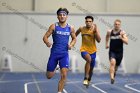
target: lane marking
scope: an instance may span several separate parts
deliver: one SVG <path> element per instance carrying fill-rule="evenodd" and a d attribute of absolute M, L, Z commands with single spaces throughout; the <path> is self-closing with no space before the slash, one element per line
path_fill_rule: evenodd
<path fill-rule="evenodd" d="M 24 84 L 24 89 L 25 93 L 28 93 L 28 90 L 27 83 Z"/>
<path fill-rule="evenodd" d="M 35 83 L 35 85 L 37 89 L 38 93 L 41 93 L 41 90 L 38 84 L 39 83 Z M 37 82 L 37 81 L 34 75 L 32 74 L 33 81 Z"/>
<path fill-rule="evenodd" d="M 134 91 L 140 93 L 140 90 L 134 88 L 129 86 L 129 85 L 133 85 L 140 84 L 140 83 L 133 83 L 131 84 L 125 84 L 125 86 L 124 87 Z"/>
<path fill-rule="evenodd" d="M 107 92 L 98 87 L 96 87 L 93 83 L 91 86 L 99 91 L 103 93 L 107 93 Z"/>
<path fill-rule="evenodd" d="M 63 91 L 64 93 L 68 93 L 64 88 Z"/>
<path fill-rule="evenodd" d="M 41 83 L 45 83 L 50 81 L 37 81 L 36 78 L 33 82 L 29 82 L 24 84 L 24 89 L 25 93 L 28 93 L 28 85 L 35 84 L 38 88 L 38 93 L 42 93 L 41 92 L 40 88 L 38 84 Z M 63 92 L 66 93 L 68 93 L 65 88 L 64 90 L 63 88 Z M 69 83 L 73 83 L 71 82 L 66 82 Z"/>
<path fill-rule="evenodd" d="M 102 81 L 104 82 L 100 82 L 93 84 L 92 83 L 92 87 L 93 87 L 103 93 L 107 93 L 107 92 L 100 88 L 95 85 L 107 84 L 108 83 L 109 84 L 111 82 L 106 82 Z M 119 89 L 121 89 L 119 90 L 129 93 L 131 92 L 127 90 L 117 86 L 118 85 L 112 87 Z M 118 83 L 120 82 L 115 82 Z M 99 80 L 100 80 L 100 79 L 99 78 Z"/>
<path fill-rule="evenodd" d="M 103 93 L 107 93 L 107 92 L 96 86 L 94 85 L 97 85 L 109 83 L 110 82 L 101 82 L 93 84 L 91 86 L 99 91 Z"/>
<path fill-rule="evenodd" d="M 40 82 L 36 81 L 32 81 L 34 82 L 29 82 L 24 84 L 24 87 L 25 93 L 28 93 L 28 85 L 34 84 L 36 83 L 40 83 L 44 82 L 42 83 L 47 82 L 49 81 L 38 81 Z"/>

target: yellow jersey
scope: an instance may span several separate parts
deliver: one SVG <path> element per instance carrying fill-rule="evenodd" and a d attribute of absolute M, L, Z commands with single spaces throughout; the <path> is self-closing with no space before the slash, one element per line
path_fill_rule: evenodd
<path fill-rule="evenodd" d="M 81 31 L 82 40 L 82 44 L 80 50 L 82 52 L 86 51 L 87 52 L 90 54 L 92 54 L 97 51 L 95 40 L 95 31 L 90 29 L 87 29 L 85 26 L 80 29 Z"/>

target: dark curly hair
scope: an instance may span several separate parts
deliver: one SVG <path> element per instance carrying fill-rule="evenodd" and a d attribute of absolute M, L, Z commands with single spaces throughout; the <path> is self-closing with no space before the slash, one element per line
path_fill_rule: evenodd
<path fill-rule="evenodd" d="M 93 22 L 94 20 L 95 19 L 91 16 L 86 16 L 85 19 L 89 19 L 87 18 L 92 19 Z"/>

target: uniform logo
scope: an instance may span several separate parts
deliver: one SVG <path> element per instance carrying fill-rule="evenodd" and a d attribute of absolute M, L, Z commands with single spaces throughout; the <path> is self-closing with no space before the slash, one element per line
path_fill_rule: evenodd
<path fill-rule="evenodd" d="M 56 34 L 65 35 L 70 35 L 70 32 L 66 32 L 60 31 L 56 31 Z"/>
<path fill-rule="evenodd" d="M 120 37 L 118 36 L 112 36 L 109 38 L 114 39 L 120 39 Z"/>

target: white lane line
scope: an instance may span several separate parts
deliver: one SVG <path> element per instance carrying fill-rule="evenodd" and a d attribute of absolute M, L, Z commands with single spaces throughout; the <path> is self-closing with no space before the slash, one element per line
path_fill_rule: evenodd
<path fill-rule="evenodd" d="M 0 81 L 0 83 L 11 83 L 15 82 L 28 81 L 32 81 L 30 80 L 26 80 L 28 79 L 24 80 L 12 80 L 4 81 Z M 29 93 L 27 91 L 24 93 Z M 24 88 L 24 90 L 25 90 L 25 89 Z"/>
<path fill-rule="evenodd" d="M 24 84 L 24 89 L 25 93 L 28 93 L 28 90 L 27 83 Z"/>
<path fill-rule="evenodd" d="M 102 84 L 111 83 L 109 82 L 105 81 L 107 82 L 99 82 L 94 84 L 94 85 L 98 85 Z"/>
<path fill-rule="evenodd" d="M 68 93 L 64 88 L 63 91 L 64 93 Z"/>
<path fill-rule="evenodd" d="M 99 91 L 103 93 L 107 93 L 107 92 L 97 87 L 93 84 L 91 86 Z"/>
<path fill-rule="evenodd" d="M 129 86 L 130 85 L 140 84 L 140 83 L 133 83 L 131 84 L 125 84 L 125 86 L 123 87 L 125 87 L 136 92 L 140 93 L 140 90 L 134 88 Z"/>
<path fill-rule="evenodd" d="M 131 92 L 130 91 L 125 89 L 118 86 L 112 86 L 114 87 L 121 90 L 122 91 L 129 93 L 133 93 Z"/>
<path fill-rule="evenodd" d="M 39 83 L 44 83 L 49 81 L 40 81 L 36 82 L 38 81 L 32 81 L 34 82 L 29 82 L 24 84 L 24 87 L 25 93 L 28 93 L 28 85 Z"/>
<path fill-rule="evenodd" d="M 92 84 L 92 88 L 93 87 L 103 93 L 107 93 L 107 92 L 100 88 L 95 85 L 97 85 L 106 84 L 111 82 L 100 82 L 98 83 Z M 125 92 L 130 93 L 130 91 L 124 89 L 117 86 L 112 86 L 115 88 L 120 89 L 120 90 Z M 116 83 L 118 83 L 117 81 Z"/>
<path fill-rule="evenodd" d="M 30 80 L 26 79 L 24 80 L 12 80 L 4 81 L 0 81 L 0 83 L 11 83 L 15 82 L 28 81 L 32 81 L 29 79 Z M 25 93 L 29 93 L 27 91 L 27 86 L 25 84 L 24 87 Z"/>
<path fill-rule="evenodd" d="M 110 82 L 101 82 L 93 84 L 91 86 L 96 89 L 102 93 L 107 93 L 107 92 L 96 86 L 94 85 L 97 85 L 109 83 Z"/>
<path fill-rule="evenodd" d="M 50 81 L 36 81 L 35 77 L 34 78 L 32 74 L 33 79 L 35 79 L 33 82 L 29 82 L 24 84 L 24 89 L 25 93 L 28 93 L 28 85 L 33 84 L 39 85 L 37 84 L 40 83 L 45 83 Z M 67 84 L 73 84 L 81 82 L 82 81 L 70 81 L 70 80 L 65 83 Z M 84 92 L 86 91 L 78 86 L 76 87 L 80 88 L 80 91 L 81 89 L 84 93 L 88 93 L 86 92 Z M 64 90 L 63 88 L 63 92 L 65 93 L 68 93 L 65 88 Z M 76 85 L 75 84 L 75 86 L 76 86 Z M 39 87 L 39 89 L 40 89 L 40 88 Z M 40 92 L 39 91 L 39 93 L 40 93 Z"/>
<path fill-rule="evenodd" d="M 38 93 L 41 93 L 40 87 L 39 87 L 38 83 L 35 83 L 36 87 L 38 91 Z M 37 82 L 37 81 L 34 75 L 32 74 L 33 81 Z"/>
<path fill-rule="evenodd" d="M 38 86 L 38 88 L 40 92 L 37 93 L 41 93 L 41 91 L 41 90 L 40 89 L 38 84 L 41 83 L 45 83 L 50 81 L 38 81 L 34 80 L 36 81 L 25 83 L 24 85 L 24 89 L 25 93 L 28 93 L 28 85 L 34 84 Z M 64 90 L 63 88 L 63 92 L 66 93 L 68 93 L 65 88 Z M 73 82 L 66 82 L 69 83 L 75 83 Z"/>

